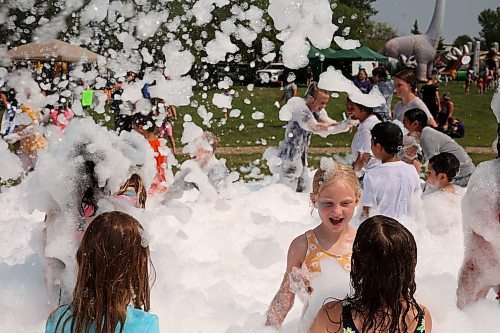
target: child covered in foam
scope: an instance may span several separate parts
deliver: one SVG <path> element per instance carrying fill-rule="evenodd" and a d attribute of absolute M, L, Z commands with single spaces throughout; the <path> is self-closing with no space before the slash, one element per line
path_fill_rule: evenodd
<path fill-rule="evenodd" d="M 230 173 L 226 165 L 225 159 L 216 159 L 215 153 L 219 140 L 213 133 L 205 131 L 199 136 L 188 144 L 183 150 L 191 155 L 191 159 L 186 161 L 181 165 L 181 169 L 175 176 L 174 182 L 169 192 L 174 197 L 186 190 L 196 189 L 203 193 L 208 197 L 215 195 L 225 188 L 233 181 L 237 179 L 237 175 Z"/>
<path fill-rule="evenodd" d="M 337 164 L 332 160 L 324 158 L 321 162 L 321 167 L 315 174 L 313 181 L 313 190 L 310 196 L 311 202 L 318 211 L 321 223 L 316 227 L 295 238 L 291 243 L 288 251 L 286 271 L 279 289 L 268 309 L 266 325 L 279 328 L 293 305 L 296 294 L 304 304 L 303 316 L 301 326 L 306 327 L 311 323 L 314 317 L 326 298 L 332 296 L 343 298 L 347 293 L 351 261 L 352 245 L 356 232 L 350 224 L 357 204 L 360 198 L 361 190 L 358 180 L 353 170 L 345 165 Z M 335 285 L 332 291 L 332 281 Z"/>
<path fill-rule="evenodd" d="M 444 152 L 430 158 L 426 174 L 427 178 L 425 186 L 425 190 L 422 196 L 422 204 L 425 209 L 426 221 L 427 225 L 432 232 L 438 234 L 442 234 L 459 227 L 462 216 L 461 213 L 461 200 L 464 193 L 465 189 L 452 183 L 453 178 L 458 174 L 460 166 L 460 162 L 453 154 Z"/>
<path fill-rule="evenodd" d="M 148 172 L 140 173 L 145 179 L 146 184 L 150 184 L 152 179 L 147 177 L 155 167 L 152 152 L 143 155 L 139 152 L 148 151 L 148 142 L 139 135 L 130 133 L 126 137 L 119 137 L 114 133 L 98 125 L 90 118 L 73 120 L 67 128 L 61 141 L 41 154 L 35 171 L 27 183 L 28 201 L 31 209 L 37 209 L 46 213 L 44 255 L 46 259 L 46 278 L 49 300 L 53 305 L 67 302 L 75 280 L 74 271 L 74 255 L 87 226 L 100 209 L 105 207 L 103 199 L 118 190 L 123 183 L 130 177 L 130 170 L 141 164 Z"/>
<path fill-rule="evenodd" d="M 480 163 L 473 173 L 468 184 L 462 203 L 463 225 L 465 250 L 463 262 L 458 279 L 457 300 L 457 307 L 463 308 L 472 303 L 485 298 L 492 288 L 497 294 L 497 299 L 500 299 L 500 174 L 500 87 L 494 95 L 491 105 L 498 123 L 496 144 L 494 144 L 497 154 L 497 159 Z"/>

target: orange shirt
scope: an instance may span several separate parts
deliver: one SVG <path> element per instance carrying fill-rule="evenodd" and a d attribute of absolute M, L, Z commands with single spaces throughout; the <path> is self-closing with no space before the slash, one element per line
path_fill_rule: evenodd
<path fill-rule="evenodd" d="M 155 137 L 155 138 L 148 140 L 150 145 L 155 153 L 155 158 L 157 166 L 157 174 L 150 189 L 151 193 L 165 192 L 168 188 L 160 183 L 164 182 L 166 180 L 165 167 L 167 160 L 166 156 L 162 155 L 159 150 L 161 145 L 159 139 Z"/>

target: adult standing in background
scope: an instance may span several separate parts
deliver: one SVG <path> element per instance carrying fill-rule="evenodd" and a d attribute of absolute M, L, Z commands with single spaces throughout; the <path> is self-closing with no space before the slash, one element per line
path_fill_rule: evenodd
<path fill-rule="evenodd" d="M 392 117 L 392 118 L 402 122 L 406 111 L 412 109 L 419 109 L 424 111 L 427 116 L 428 122 L 427 124 L 433 127 L 437 127 L 437 123 L 425 104 L 420 98 L 416 96 L 417 84 L 417 78 L 415 72 L 410 69 L 405 69 L 405 70 L 398 72 L 394 77 L 395 92 L 402 100 L 396 103 Z"/>
<path fill-rule="evenodd" d="M 368 80 L 368 76 L 366 71 L 364 68 L 360 68 L 357 76 L 355 80 L 354 79 L 354 83 L 362 92 L 366 94 L 370 92 L 372 85 L 370 81 Z"/>
<path fill-rule="evenodd" d="M 283 94 L 282 97 L 279 102 L 281 102 L 284 100 L 285 105 L 287 103 L 290 98 L 298 96 L 298 88 L 295 82 L 296 77 L 294 73 L 290 72 L 287 77 L 287 84 L 284 88 Z"/>
<path fill-rule="evenodd" d="M 420 92 L 423 101 L 434 118 L 436 120 L 438 113 L 440 110 L 441 100 L 440 102 L 439 89 L 438 84 L 435 76 L 427 76 L 428 82 L 420 88 Z"/>
<path fill-rule="evenodd" d="M 307 81 L 306 82 L 307 87 L 309 87 L 309 86 L 314 80 L 313 72 L 311 66 L 308 66 L 306 76 Z"/>

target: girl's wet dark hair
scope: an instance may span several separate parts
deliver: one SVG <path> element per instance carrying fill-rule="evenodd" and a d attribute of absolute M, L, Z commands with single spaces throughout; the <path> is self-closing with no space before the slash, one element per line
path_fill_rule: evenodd
<path fill-rule="evenodd" d="M 408 110 L 404 113 L 404 118 L 408 119 L 412 124 L 416 120 L 422 128 L 427 126 L 428 120 L 428 118 L 426 114 L 423 110 L 416 108 Z"/>
<path fill-rule="evenodd" d="M 84 235 L 76 256 L 78 266 L 77 279 L 73 295 L 73 299 L 58 320 L 55 332 L 65 331 L 66 324 L 70 326 L 69 332 L 89 332 L 92 324 L 96 333 L 114 333 L 119 322 L 122 330 L 126 319 L 127 306 L 131 304 L 134 308 L 149 311 L 150 307 L 150 270 L 153 281 L 155 276 L 153 267 L 150 259 L 149 246 L 143 240 L 143 229 L 140 223 L 130 215 L 116 211 L 99 214 L 89 225 Z"/>
<path fill-rule="evenodd" d="M 447 177 L 448 181 L 452 181 L 453 178 L 458 174 L 460 167 L 460 163 L 456 156 L 450 153 L 445 152 L 435 155 L 429 159 L 429 164 L 431 164 L 436 174 L 444 173 Z"/>
<path fill-rule="evenodd" d="M 149 132 L 153 132 L 156 128 L 155 122 L 150 112 L 148 115 L 141 114 L 143 113 L 137 112 L 139 113 L 135 113 L 132 117 L 132 122 L 139 127 L 144 129 L 148 131 Z"/>
<path fill-rule="evenodd" d="M 408 332 L 406 319 L 408 314 L 415 314 L 415 320 L 423 311 L 413 296 L 416 290 L 415 275 L 415 269 L 417 261 L 417 249 L 415 240 L 410 231 L 393 218 L 378 215 L 367 219 L 359 227 L 354 241 L 350 275 L 351 281 L 351 294 L 347 299 L 355 311 L 363 314 L 361 332 Z"/>
<path fill-rule="evenodd" d="M 416 93 L 417 87 L 417 83 L 418 81 L 415 73 L 414 70 L 410 69 L 406 69 L 401 71 L 394 75 L 394 78 L 397 78 L 409 84 L 413 93 Z"/>
<path fill-rule="evenodd" d="M 95 174 L 95 163 L 92 161 L 85 161 L 85 176 L 82 178 L 85 178 L 84 182 L 86 187 L 83 194 L 79 209 L 80 215 L 84 217 L 85 213 L 86 207 L 91 206 L 94 212 L 92 215 L 96 212 L 98 208 L 97 204 L 99 192 L 98 181 Z"/>

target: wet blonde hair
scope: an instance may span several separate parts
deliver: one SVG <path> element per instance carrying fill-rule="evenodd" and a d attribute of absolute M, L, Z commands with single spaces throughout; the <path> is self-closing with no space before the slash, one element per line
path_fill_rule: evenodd
<path fill-rule="evenodd" d="M 215 152 L 220 140 L 216 135 L 211 132 L 207 131 L 206 131 L 204 132 L 203 133 L 202 138 L 208 142 L 212 148 L 213 149 L 213 153 L 215 153 Z"/>
<path fill-rule="evenodd" d="M 348 186 L 354 191 L 357 198 L 361 197 L 361 188 L 359 182 L 353 169 L 348 166 L 343 164 L 335 163 L 331 169 L 327 170 L 323 170 L 320 168 L 317 170 L 313 178 L 312 187 L 312 191 L 310 195 L 311 204 L 316 207 L 319 194 L 328 186 L 332 186 L 338 183 L 342 183 Z M 325 174 L 330 174 L 326 178 Z"/>
<path fill-rule="evenodd" d="M 120 188 L 118 192 L 115 194 L 120 195 L 121 195 L 125 193 L 129 187 L 131 187 L 135 189 L 136 195 L 138 208 L 140 208 L 144 209 L 147 198 L 147 192 L 144 186 L 142 179 L 139 175 L 134 173 Z"/>

